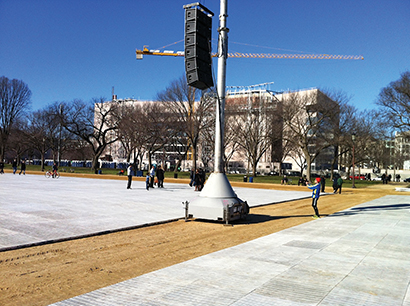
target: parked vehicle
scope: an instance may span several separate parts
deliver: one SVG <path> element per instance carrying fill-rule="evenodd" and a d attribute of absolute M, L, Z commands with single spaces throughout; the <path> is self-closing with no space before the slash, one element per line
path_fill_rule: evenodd
<path fill-rule="evenodd" d="M 285 175 L 290 176 L 297 176 L 295 177 L 301 176 L 301 172 L 297 171 L 287 171 L 285 174 Z"/>
<path fill-rule="evenodd" d="M 365 180 L 367 179 L 365 175 L 361 174 L 362 175 L 355 175 L 355 180 Z M 351 174 L 349 178 L 352 179 L 353 179 L 353 177 Z"/>
<path fill-rule="evenodd" d="M 403 180 L 405 182 L 410 182 L 410 177 Z"/>

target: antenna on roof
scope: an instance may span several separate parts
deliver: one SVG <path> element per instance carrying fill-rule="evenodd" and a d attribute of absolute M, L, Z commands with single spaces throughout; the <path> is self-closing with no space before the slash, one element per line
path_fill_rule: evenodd
<path fill-rule="evenodd" d="M 114 94 L 114 86 L 112 86 L 112 101 L 117 100 L 117 95 Z"/>

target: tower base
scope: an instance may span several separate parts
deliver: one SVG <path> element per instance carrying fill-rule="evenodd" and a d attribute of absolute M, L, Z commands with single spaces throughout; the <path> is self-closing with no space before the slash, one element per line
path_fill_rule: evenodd
<path fill-rule="evenodd" d="M 195 218 L 202 219 L 219 220 L 227 222 L 245 218 L 249 211 L 249 207 L 246 201 L 245 202 L 238 198 L 236 194 L 233 190 L 225 174 L 223 173 L 214 173 L 211 174 L 206 183 L 198 198 L 193 201 L 189 204 L 189 214 Z"/>

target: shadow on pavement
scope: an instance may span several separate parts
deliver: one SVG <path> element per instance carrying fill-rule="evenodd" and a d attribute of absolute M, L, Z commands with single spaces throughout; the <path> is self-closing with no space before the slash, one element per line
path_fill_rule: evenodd
<path fill-rule="evenodd" d="M 392 204 L 388 205 L 368 206 L 359 207 L 355 207 L 344 211 L 334 213 L 334 214 L 330 215 L 330 217 L 344 216 L 349 215 L 353 215 L 365 212 L 379 212 L 389 210 L 403 210 L 410 209 L 410 204 Z"/>

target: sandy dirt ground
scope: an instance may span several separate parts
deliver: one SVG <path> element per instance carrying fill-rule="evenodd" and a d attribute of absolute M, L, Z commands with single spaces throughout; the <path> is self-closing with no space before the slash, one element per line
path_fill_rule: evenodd
<path fill-rule="evenodd" d="M 200 256 L 249 241 L 293 226 L 312 221 L 311 199 L 305 199 L 273 205 L 252 208 L 246 221 L 238 222 L 228 226 L 221 223 L 191 220 L 187 222 L 183 220 L 104 235 L 16 250 L 0 252 L 0 305 L 46 305 L 85 293 Z M 317 204 L 323 216 L 390 194 L 406 195 L 406 192 L 396 192 L 393 185 L 378 185 L 370 188 L 362 189 L 344 188 L 342 194 L 322 196 Z M 259 184 L 255 184 L 251 187 L 287 190 L 306 190 L 306 187 Z M 233 183 L 232 186 L 241 186 L 241 183 Z M 331 191 L 330 186 L 327 191 Z"/>

